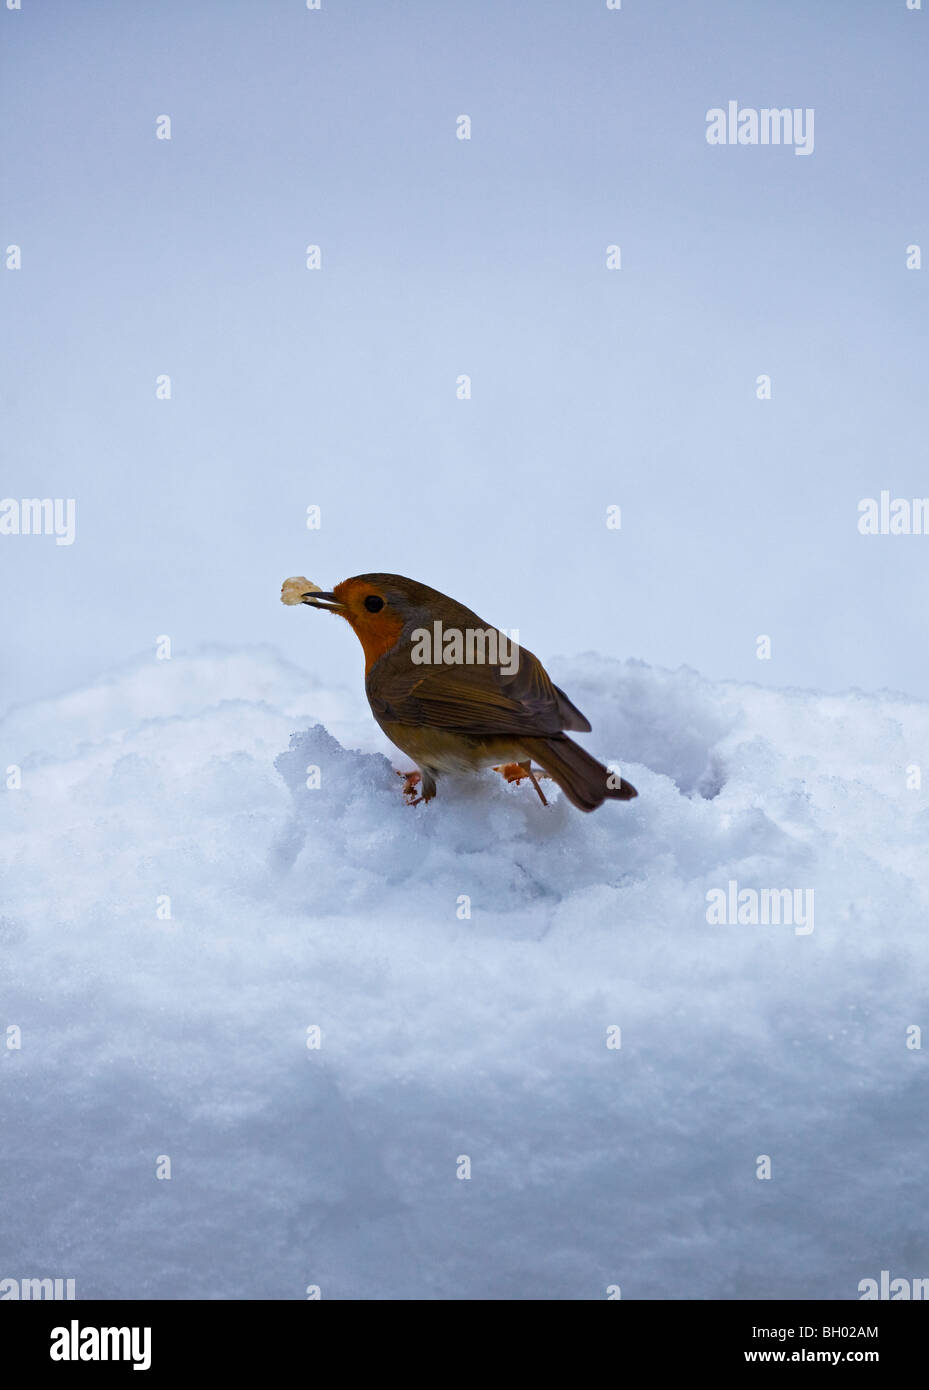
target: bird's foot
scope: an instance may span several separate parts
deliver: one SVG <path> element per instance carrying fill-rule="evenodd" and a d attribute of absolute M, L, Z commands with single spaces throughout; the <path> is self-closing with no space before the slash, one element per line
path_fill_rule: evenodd
<path fill-rule="evenodd" d="M 404 774 L 397 769 L 397 775 L 404 779 L 402 790 L 402 794 L 407 800 L 407 804 L 411 806 L 417 805 L 430 798 L 417 794 L 417 788 L 422 780 L 422 775 L 417 769 Z"/>
<path fill-rule="evenodd" d="M 525 778 L 529 778 L 543 805 L 549 805 L 536 779 L 536 774 L 532 770 L 530 761 L 511 763 L 494 767 L 494 770 L 500 773 L 508 783 L 521 781 Z M 538 776 L 550 776 L 546 773 L 539 772 Z"/>

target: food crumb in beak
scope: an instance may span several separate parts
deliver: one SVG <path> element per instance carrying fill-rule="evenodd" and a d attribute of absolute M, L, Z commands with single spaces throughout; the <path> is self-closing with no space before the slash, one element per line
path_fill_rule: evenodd
<path fill-rule="evenodd" d="M 281 602 L 286 605 L 295 605 L 301 603 L 305 594 L 309 592 L 320 592 L 322 587 L 300 576 L 286 579 L 283 583 L 281 593 Z"/>

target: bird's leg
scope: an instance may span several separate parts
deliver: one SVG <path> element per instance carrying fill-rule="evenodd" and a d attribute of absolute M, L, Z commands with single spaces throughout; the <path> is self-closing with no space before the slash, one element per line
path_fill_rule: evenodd
<path fill-rule="evenodd" d="M 523 765 L 525 768 L 526 774 L 530 780 L 544 807 L 548 805 L 546 798 L 531 768 L 531 761 L 526 761 Z"/>
<path fill-rule="evenodd" d="M 518 782 L 528 777 L 532 784 L 543 805 L 549 805 L 541 789 L 531 768 L 531 760 L 526 760 L 518 763 L 510 763 L 496 767 L 492 770 L 498 771 L 508 782 Z M 549 776 L 545 773 L 540 773 L 541 776 Z"/>

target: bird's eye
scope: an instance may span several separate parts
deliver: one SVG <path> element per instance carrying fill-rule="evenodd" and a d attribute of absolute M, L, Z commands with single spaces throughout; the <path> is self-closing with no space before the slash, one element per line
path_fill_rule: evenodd
<path fill-rule="evenodd" d="M 369 595 L 364 600 L 364 606 L 369 612 L 374 613 L 380 611 L 384 606 L 384 600 L 380 597 L 376 595 Z"/>

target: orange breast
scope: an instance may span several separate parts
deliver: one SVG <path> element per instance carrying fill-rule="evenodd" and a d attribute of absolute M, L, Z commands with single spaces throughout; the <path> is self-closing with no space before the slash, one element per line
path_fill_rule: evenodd
<path fill-rule="evenodd" d="M 365 657 L 365 674 L 388 651 L 395 646 L 404 627 L 404 619 L 392 616 L 388 617 L 381 613 L 369 614 L 351 614 L 349 620 L 362 645 Z"/>

